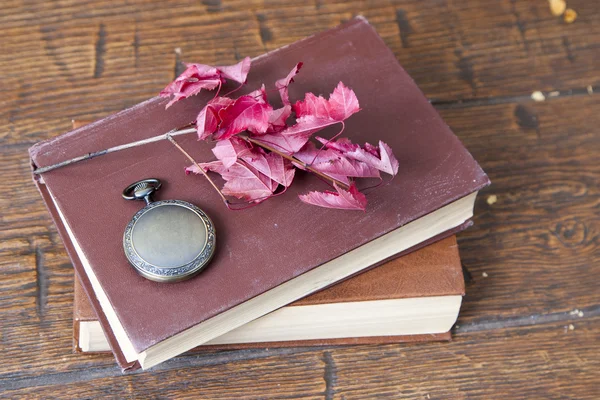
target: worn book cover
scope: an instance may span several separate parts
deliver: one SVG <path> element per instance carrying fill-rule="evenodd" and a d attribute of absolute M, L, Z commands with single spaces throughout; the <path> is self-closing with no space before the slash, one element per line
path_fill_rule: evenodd
<path fill-rule="evenodd" d="M 355 142 L 383 140 L 391 146 L 401 164 L 398 176 L 369 193 L 369 205 L 365 213 L 322 209 L 299 203 L 297 195 L 326 186 L 316 178 L 300 174 L 285 194 L 256 207 L 231 214 L 201 176 L 184 176 L 183 169 L 189 163 L 166 141 L 85 161 L 34 177 L 50 210 L 86 292 L 95 295 L 99 301 L 93 305 L 105 329 L 114 335 L 113 349 L 122 367 L 150 367 L 355 273 L 381 263 L 433 237 L 443 236 L 462 228 L 471 218 L 475 192 L 490 183 L 486 174 L 451 131 L 366 20 L 357 17 L 343 25 L 256 58 L 248 79 L 248 91 L 286 75 L 299 60 L 305 64 L 289 94 L 295 100 L 307 92 L 329 93 L 341 80 L 355 91 L 363 110 L 346 121 L 345 135 Z M 123 230 L 140 205 L 122 200 L 121 191 L 132 182 L 149 176 L 161 179 L 164 183 L 159 199 L 179 199 L 199 205 L 213 220 L 219 234 L 216 254 L 209 268 L 192 280 L 170 285 L 147 281 L 128 265 L 122 246 Z M 165 110 L 166 99 L 156 97 L 134 107 L 30 148 L 33 169 L 46 166 L 87 153 L 161 134 L 194 121 L 199 110 L 213 94 L 207 93 L 186 99 Z M 197 160 L 212 160 L 211 147 L 190 136 L 179 141 Z M 326 137 L 337 133 L 336 128 L 321 133 Z"/>
<path fill-rule="evenodd" d="M 451 236 L 409 254 L 398 258 L 297 301 L 281 309 L 308 306 L 315 308 L 324 305 L 347 303 L 370 304 L 376 314 L 380 301 L 400 299 L 435 298 L 436 305 L 451 297 L 460 297 L 464 295 L 464 280 L 455 236 Z M 232 340 L 215 338 L 218 344 L 207 343 L 195 350 L 200 351 L 209 349 L 314 345 L 382 343 L 421 341 L 449 340 L 450 336 L 448 331 L 458 315 L 458 306 L 452 319 L 445 321 L 445 326 L 434 332 L 427 330 L 427 317 L 437 314 L 437 310 L 428 310 L 413 316 L 407 316 L 406 322 L 423 319 L 422 329 L 417 328 L 416 332 L 428 332 L 419 334 L 399 334 L 380 336 L 355 336 L 360 330 L 353 330 L 351 326 L 346 328 L 341 336 L 333 337 L 316 322 L 311 327 L 311 331 L 304 333 L 303 337 L 293 339 L 288 337 L 276 342 L 268 341 L 270 332 L 265 332 L 257 341 L 226 344 Z M 76 351 L 90 352 L 109 351 L 108 340 L 101 330 L 98 319 L 78 279 L 74 281 L 74 346 Z M 256 320 L 271 319 L 263 324 L 274 327 L 282 324 L 305 325 L 307 321 L 285 321 L 285 313 L 276 311 Z M 327 315 L 329 307 L 323 307 L 322 314 Z M 243 330 L 246 324 L 236 329 Z M 282 319 L 281 324 L 273 320 Z M 404 305 L 398 301 L 398 306 Z"/>

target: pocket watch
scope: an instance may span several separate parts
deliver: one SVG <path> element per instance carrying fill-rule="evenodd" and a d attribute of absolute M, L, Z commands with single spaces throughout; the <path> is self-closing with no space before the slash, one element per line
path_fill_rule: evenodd
<path fill-rule="evenodd" d="M 122 197 L 127 200 L 143 200 L 147 205 L 136 213 L 126 227 L 123 238 L 123 246 L 126 257 L 139 274 L 150 280 L 160 282 L 175 282 L 189 279 L 204 269 L 210 261 L 215 251 L 215 228 L 210 218 L 198 207 L 182 200 L 168 200 L 152 201 L 152 195 L 161 188 L 161 181 L 150 177 L 133 183 L 123 190 Z"/>

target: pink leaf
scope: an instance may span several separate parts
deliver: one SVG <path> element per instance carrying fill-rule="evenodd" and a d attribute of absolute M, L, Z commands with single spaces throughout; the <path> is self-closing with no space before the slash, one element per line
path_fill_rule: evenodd
<path fill-rule="evenodd" d="M 266 89 L 264 84 L 263 84 L 260 89 L 255 90 L 246 95 L 254 98 L 259 102 L 262 103 L 268 103 L 267 98 L 267 94 Z"/>
<path fill-rule="evenodd" d="M 392 175 L 396 175 L 398 170 L 398 162 L 393 154 L 391 148 L 380 140 L 378 148 L 366 142 L 363 148 L 346 138 L 342 138 L 336 141 L 330 141 L 320 137 L 316 137 L 317 140 L 324 144 L 327 149 L 333 149 L 339 151 L 348 158 L 365 163 L 374 168 Z"/>
<path fill-rule="evenodd" d="M 280 132 L 285 129 L 287 126 L 286 120 L 290 117 L 291 113 L 291 105 L 287 105 L 283 107 L 272 112 L 269 118 L 269 126 L 266 133 L 275 133 Z"/>
<path fill-rule="evenodd" d="M 334 90 L 329 99 L 330 111 L 331 117 L 336 120 L 344 120 L 360 110 L 359 103 L 355 93 L 341 82 L 338 85 Z"/>
<path fill-rule="evenodd" d="M 320 96 L 318 97 L 311 93 L 307 93 L 304 100 L 295 103 L 294 108 L 297 117 L 312 116 L 321 119 L 339 122 L 344 120 L 360 110 L 358 100 L 354 92 L 341 82 L 338 85 L 334 90 L 328 101 Z"/>
<path fill-rule="evenodd" d="M 334 187 L 338 193 L 330 191 L 320 192 L 313 191 L 299 196 L 300 200 L 306 203 L 322 207 L 349 210 L 365 210 L 367 203 L 366 196 L 358 191 L 358 190 L 354 184 L 350 186 L 348 191 L 344 190 L 334 183 Z"/>
<path fill-rule="evenodd" d="M 229 168 L 235 164 L 238 160 L 241 160 L 277 183 L 287 187 L 291 184 L 295 173 L 295 170 L 291 163 L 278 154 L 274 153 L 266 153 L 261 147 L 253 147 L 245 141 L 237 137 L 233 137 L 229 139 L 218 141 L 212 151 L 225 168 Z"/>
<path fill-rule="evenodd" d="M 250 57 L 247 57 L 235 65 L 227 66 L 218 66 L 216 67 L 224 78 L 230 79 L 240 83 L 246 83 L 248 74 L 250 70 L 251 65 L 251 61 Z"/>
<path fill-rule="evenodd" d="M 231 99 L 224 97 L 218 97 L 206 103 L 207 104 L 200 112 L 196 120 L 196 123 L 199 140 L 203 140 L 207 138 L 212 134 L 215 133 L 221 121 L 218 114 L 221 109 L 231 105 L 234 101 Z"/>
<path fill-rule="evenodd" d="M 331 119 L 329 103 L 326 99 L 321 96 L 317 96 L 310 92 L 305 94 L 305 99 L 301 101 L 296 102 L 293 107 L 295 113 L 298 118 L 306 116 L 312 116 L 317 118 L 326 119 Z"/>
<path fill-rule="evenodd" d="M 222 82 L 219 71 L 214 67 L 201 64 L 186 64 L 186 70 L 165 88 L 160 93 L 160 97 L 172 97 L 171 101 L 166 105 L 166 109 L 179 100 L 198 94 L 203 89 L 211 90 L 219 86 Z"/>
<path fill-rule="evenodd" d="M 295 169 L 288 160 L 286 160 L 281 156 L 275 153 L 265 153 L 262 151 L 255 151 L 251 153 L 244 153 L 240 158 L 248 164 L 269 178 L 285 187 L 289 187 L 295 175 Z"/>
<path fill-rule="evenodd" d="M 232 137 L 228 139 L 218 141 L 212 151 L 219 161 L 220 160 L 225 168 L 229 168 L 240 158 L 252 154 L 252 149 L 245 141 L 237 137 Z"/>
<path fill-rule="evenodd" d="M 274 191 L 278 188 L 278 183 L 274 181 L 243 161 L 238 161 L 227 169 L 220 161 L 213 161 L 213 162 L 199 164 L 206 171 L 216 172 L 226 181 L 222 190 L 222 194 L 232 196 L 247 201 L 260 202 L 272 196 Z M 186 173 L 201 173 L 195 165 L 186 168 Z"/>
<path fill-rule="evenodd" d="M 355 160 L 349 159 L 340 152 L 332 149 L 319 150 L 310 142 L 299 152 L 294 154 L 294 157 L 309 165 L 313 168 L 345 184 L 350 184 L 349 177 L 366 178 L 380 178 L 379 170 L 363 162 Z"/>
<path fill-rule="evenodd" d="M 364 146 L 365 151 L 366 151 L 378 158 L 380 157 L 379 148 L 367 142 L 366 142 Z"/>
<path fill-rule="evenodd" d="M 260 138 L 261 142 L 272 146 L 277 150 L 292 154 L 299 151 L 308 141 L 312 134 L 321 130 L 326 127 L 343 121 L 343 120 L 359 110 L 358 102 L 354 93 L 340 82 L 328 100 L 322 97 L 318 97 L 311 93 L 307 93 L 304 100 L 296 103 L 293 107 L 297 117 L 296 124 L 281 131 L 268 134 Z"/>
<path fill-rule="evenodd" d="M 300 150 L 308 141 L 310 137 L 315 130 L 309 130 L 294 132 L 295 131 L 289 132 L 289 128 L 282 131 L 274 133 L 269 133 L 265 135 L 257 137 L 253 137 L 258 143 L 271 147 L 276 150 L 288 154 L 292 154 Z"/>
<path fill-rule="evenodd" d="M 366 163 L 380 170 L 393 176 L 397 175 L 399 164 L 391 149 L 386 143 L 379 141 L 379 158 L 372 153 L 373 145 L 370 152 L 361 148 L 356 149 L 353 151 L 345 153 L 347 157 Z"/>
<path fill-rule="evenodd" d="M 299 72 L 303 64 L 302 62 L 299 62 L 290 72 L 285 78 L 280 79 L 276 81 L 275 85 L 279 92 L 281 98 L 284 105 L 290 105 L 288 90 L 290 83 L 294 82 L 294 78 Z"/>
<path fill-rule="evenodd" d="M 355 150 L 361 147 L 360 146 L 351 142 L 349 138 L 341 138 L 335 141 L 331 141 L 327 139 L 318 136 L 314 138 L 326 146 L 325 147 L 329 149 L 333 149 L 339 151 L 343 153 Z"/>
<path fill-rule="evenodd" d="M 221 122 L 218 130 L 215 135 L 215 139 L 220 140 L 226 139 L 245 130 L 258 134 L 264 134 L 268 127 L 269 117 L 272 111 L 272 107 L 270 105 L 263 103 L 251 96 L 245 95 L 237 99 L 229 106 L 220 110 L 219 115 Z"/>

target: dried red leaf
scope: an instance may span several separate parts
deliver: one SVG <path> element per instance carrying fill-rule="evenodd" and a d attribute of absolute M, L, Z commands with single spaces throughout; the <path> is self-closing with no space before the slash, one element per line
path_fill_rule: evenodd
<path fill-rule="evenodd" d="M 366 196 L 358 190 L 354 184 L 350 186 L 348 191 L 344 190 L 334 183 L 334 187 L 337 192 L 328 191 L 322 192 L 313 191 L 303 195 L 299 195 L 300 200 L 306 203 L 322 207 L 329 208 L 349 210 L 365 210 L 367 203 Z"/>
<path fill-rule="evenodd" d="M 393 176 L 397 174 L 399 166 L 398 160 L 395 157 L 390 147 L 382 141 L 379 141 L 379 157 L 376 156 L 371 152 L 361 148 L 355 150 L 351 152 L 345 153 L 347 157 L 364 162 L 376 168 L 381 171 L 389 174 Z"/>
<path fill-rule="evenodd" d="M 286 120 L 290 117 L 291 113 L 291 105 L 285 105 L 285 106 L 272 112 L 269 118 L 269 126 L 266 133 L 277 133 L 283 131 L 287 126 Z"/>
<path fill-rule="evenodd" d="M 246 95 L 235 100 L 233 103 L 219 111 L 219 117 L 221 121 L 219 128 L 213 137 L 218 140 L 222 140 L 227 139 L 243 131 L 247 130 L 255 134 L 265 134 L 269 125 L 269 118 L 273 110 L 271 106 L 252 96 Z"/>
<path fill-rule="evenodd" d="M 318 97 L 311 93 L 306 93 L 304 101 L 299 101 L 294 104 L 294 110 L 298 118 L 306 116 L 312 116 L 317 119 L 328 120 L 332 123 L 341 122 L 360 110 L 359 103 L 355 93 L 341 82 L 339 83 L 327 100 L 321 96 Z"/>
<path fill-rule="evenodd" d="M 201 64 L 186 64 L 186 70 L 164 89 L 160 93 L 161 97 L 173 97 L 166 106 L 166 109 L 179 100 L 198 94 L 202 89 L 211 90 L 219 86 L 222 82 L 220 74 L 217 68 Z"/>
<path fill-rule="evenodd" d="M 246 57 L 241 61 L 235 65 L 225 66 L 216 66 L 222 77 L 233 80 L 239 83 L 246 83 L 248 74 L 250 70 L 251 65 L 251 61 L 250 57 Z"/>
<path fill-rule="evenodd" d="M 242 160 L 253 167 L 261 173 L 287 188 L 291 185 L 295 174 L 295 169 L 289 161 L 285 159 L 280 155 L 275 153 L 266 153 L 263 151 L 257 151 L 241 155 Z"/>
<path fill-rule="evenodd" d="M 220 110 L 232 104 L 234 100 L 224 97 L 218 97 L 206 103 L 208 104 L 200 111 L 196 120 L 197 133 L 200 140 L 204 140 L 217 131 L 218 127 L 221 122 L 220 118 L 218 114 Z"/>
<path fill-rule="evenodd" d="M 350 177 L 359 178 L 380 178 L 380 174 L 377 169 L 363 162 L 347 158 L 344 154 L 339 151 L 332 149 L 317 149 L 314 144 L 309 142 L 301 151 L 294 154 L 294 157 L 309 165 L 313 168 L 345 184 L 350 184 Z M 299 165 L 300 169 L 303 166 Z"/>
<path fill-rule="evenodd" d="M 237 137 L 232 137 L 230 139 L 219 141 L 212 151 L 225 168 L 229 168 L 239 160 L 243 161 L 247 164 L 284 187 L 288 187 L 291 183 L 295 174 L 295 170 L 291 163 L 280 155 L 275 153 L 266 153 L 261 147 L 254 147 L 242 139 Z"/>
<path fill-rule="evenodd" d="M 315 138 L 324 144 L 326 148 L 340 151 L 345 156 L 351 159 L 363 162 L 374 168 L 393 176 L 397 174 L 398 170 L 399 164 L 391 149 L 386 143 L 379 141 L 379 146 L 378 148 L 366 142 L 364 148 L 350 142 L 350 140 L 345 138 L 335 141 L 329 141 L 326 139 L 317 137 Z"/>
<path fill-rule="evenodd" d="M 249 93 L 248 96 L 254 97 L 255 99 L 261 103 L 268 103 L 267 94 L 266 89 L 264 84 L 263 84 L 260 89 L 255 90 Z"/>
<path fill-rule="evenodd" d="M 197 94 L 203 89 L 212 90 L 226 81 L 225 78 L 233 80 L 242 84 L 246 82 L 247 76 L 250 69 L 251 61 L 249 57 L 234 65 L 214 67 L 208 65 L 191 63 L 186 65 L 186 70 L 164 89 L 160 93 L 161 97 L 172 97 L 166 107 L 167 109 L 173 104 L 178 101 Z"/>
<path fill-rule="evenodd" d="M 304 100 L 298 102 L 293 106 L 297 117 L 296 124 L 281 131 L 272 133 L 259 138 L 261 142 L 273 147 L 277 150 L 290 154 L 298 152 L 308 141 L 313 134 L 331 125 L 342 122 L 347 118 L 360 110 L 358 101 L 353 91 L 340 82 L 333 92 L 328 100 L 320 96 L 318 97 L 311 93 L 307 93 Z"/>
<path fill-rule="evenodd" d="M 282 101 L 284 105 L 291 105 L 289 99 L 288 88 L 290 83 L 294 82 L 294 78 L 299 72 L 303 64 L 302 62 L 299 62 L 290 72 L 285 78 L 280 79 L 276 81 L 275 85 L 280 95 Z"/>
<path fill-rule="evenodd" d="M 221 161 L 224 167 L 227 168 L 231 167 L 239 158 L 251 154 L 253 149 L 251 147 L 246 141 L 236 137 L 231 137 L 229 139 L 218 141 L 212 151 L 219 161 Z"/>
<path fill-rule="evenodd" d="M 227 169 L 220 160 L 212 162 L 199 164 L 206 171 L 216 172 L 226 181 L 222 189 L 224 195 L 232 196 L 250 202 L 261 202 L 272 196 L 279 184 L 260 172 L 255 168 L 241 161 L 236 162 Z M 196 164 L 186 168 L 186 173 L 192 173 L 201 174 Z"/>

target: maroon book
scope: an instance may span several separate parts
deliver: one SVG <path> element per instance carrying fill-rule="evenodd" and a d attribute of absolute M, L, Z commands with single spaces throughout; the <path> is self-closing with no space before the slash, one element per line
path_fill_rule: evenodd
<path fill-rule="evenodd" d="M 434 109 L 370 25 L 360 16 L 336 28 L 255 58 L 248 80 L 248 91 L 264 83 L 271 86 L 301 60 L 305 66 L 290 90 L 291 99 L 299 99 L 305 92 L 330 93 L 340 80 L 355 91 L 363 110 L 346 121 L 345 135 L 355 142 L 383 140 L 391 146 L 400 163 L 399 175 L 370 193 L 366 212 L 324 209 L 300 203 L 297 195 L 326 186 L 314 177 L 301 173 L 285 194 L 242 212 L 230 212 L 202 176 L 185 176 L 182 171 L 188 162 L 166 141 L 100 157 L 34 176 L 51 212 L 85 290 L 99 299 L 93 306 L 109 336 L 117 359 L 122 367 L 151 367 L 316 291 L 394 257 L 433 238 L 446 236 L 469 223 L 477 190 L 489 184 L 487 176 Z M 216 254 L 210 266 L 195 279 L 174 284 L 161 284 L 144 279 L 129 266 L 122 247 L 123 230 L 140 205 L 122 200 L 121 190 L 134 181 L 151 176 L 165 182 L 156 199 L 178 199 L 197 204 L 211 216 L 219 234 Z M 30 148 L 33 169 L 43 167 L 90 152 L 158 135 L 188 124 L 213 94 L 207 93 L 181 101 L 165 111 L 167 100 L 157 97 L 109 117 Z M 200 143 L 192 136 L 178 140 L 197 160 L 213 160 L 210 144 Z M 328 138 L 338 131 L 334 128 L 321 134 Z"/>

